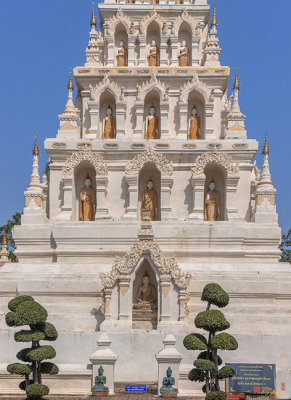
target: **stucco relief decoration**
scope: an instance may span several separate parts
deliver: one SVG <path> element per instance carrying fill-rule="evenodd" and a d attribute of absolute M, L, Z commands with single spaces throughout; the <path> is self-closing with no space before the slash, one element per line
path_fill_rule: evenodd
<path fill-rule="evenodd" d="M 140 29 L 142 34 L 145 35 L 146 35 L 147 29 L 150 23 L 154 21 L 157 22 L 160 28 L 160 30 L 162 30 L 164 23 L 164 19 L 157 13 L 155 9 L 153 9 L 150 13 L 150 14 L 143 18 L 143 19 L 140 24 Z"/>
<path fill-rule="evenodd" d="M 137 155 L 130 161 L 126 164 L 125 171 L 126 175 L 137 175 L 146 163 L 153 163 L 161 173 L 162 176 L 171 176 L 173 172 L 173 166 L 171 162 L 164 156 L 160 152 L 156 152 L 151 146 L 146 151 Z"/>
<path fill-rule="evenodd" d="M 122 92 L 119 86 L 114 82 L 110 81 L 109 76 L 105 75 L 103 79 L 100 83 L 95 85 L 96 86 L 89 85 L 90 93 L 90 100 L 92 101 L 99 102 L 100 95 L 107 90 L 114 96 L 117 101 L 121 98 L 122 94 Z"/>
<path fill-rule="evenodd" d="M 179 30 L 182 23 L 185 22 L 191 27 L 193 36 L 199 36 L 199 33 L 196 28 L 197 28 L 195 20 L 187 11 L 188 10 L 184 10 L 181 16 L 178 16 L 174 22 L 173 31 L 173 33 L 177 36 L 178 36 Z"/>
<path fill-rule="evenodd" d="M 117 27 L 118 23 L 122 23 L 124 25 L 127 32 L 128 33 L 130 32 L 131 22 L 131 20 L 129 16 L 125 15 L 121 9 L 121 7 L 116 14 L 109 20 L 108 25 L 109 26 L 108 31 L 109 34 L 112 35 L 115 33 L 116 25 Z"/>
<path fill-rule="evenodd" d="M 195 73 L 191 81 L 189 81 L 182 86 L 180 97 L 180 101 L 187 103 L 190 92 L 194 90 L 200 93 L 204 98 L 205 102 L 209 102 L 211 93 L 207 85 L 201 82 L 198 77 Z"/>
<path fill-rule="evenodd" d="M 96 171 L 96 175 L 101 176 L 107 176 L 108 170 L 107 165 L 101 155 L 97 153 L 93 153 L 90 149 L 85 148 L 72 154 L 66 161 L 63 168 L 64 175 L 67 176 L 71 175 L 74 168 L 81 163 L 85 161 L 89 162 L 94 167 Z"/>
<path fill-rule="evenodd" d="M 153 74 L 150 79 L 149 81 L 145 82 L 141 85 L 137 86 L 138 93 L 137 98 L 140 101 L 144 101 L 144 100 L 146 96 L 150 91 L 155 90 L 159 92 L 160 96 L 160 98 L 164 98 L 167 92 L 167 90 L 165 84 L 160 82 L 157 78 L 155 74 Z"/>
<path fill-rule="evenodd" d="M 229 155 L 219 152 L 212 152 L 210 153 L 205 153 L 198 157 L 192 169 L 193 174 L 196 175 L 200 175 L 204 174 L 205 167 L 209 164 L 217 164 L 223 167 L 227 172 L 229 177 L 230 176 L 238 176 L 239 174 L 239 165 L 234 163 L 233 163 L 232 159 Z"/>

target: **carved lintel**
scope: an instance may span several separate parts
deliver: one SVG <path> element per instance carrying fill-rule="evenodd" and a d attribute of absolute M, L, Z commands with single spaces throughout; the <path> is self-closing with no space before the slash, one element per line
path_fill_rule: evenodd
<path fill-rule="evenodd" d="M 138 175 L 139 172 L 143 167 L 146 163 L 150 162 L 154 164 L 161 173 L 162 176 L 171 176 L 173 173 L 173 166 L 171 162 L 164 156 L 160 152 L 156 152 L 151 146 L 146 151 L 139 154 L 135 156 L 132 160 L 128 162 L 125 168 L 126 175 Z"/>
<path fill-rule="evenodd" d="M 238 176 L 239 174 L 239 165 L 234 163 L 233 162 L 231 157 L 227 154 L 214 151 L 216 152 L 206 153 L 203 154 L 197 158 L 192 169 L 193 174 L 196 175 L 203 175 L 204 173 L 205 167 L 209 164 L 216 164 L 221 165 L 227 172 L 229 177 L 230 176 Z"/>
<path fill-rule="evenodd" d="M 102 176 L 106 176 L 108 172 L 107 165 L 103 158 L 101 154 L 96 153 L 92 152 L 89 148 L 86 147 L 81 150 L 73 153 L 71 156 L 66 159 L 63 169 L 64 175 L 65 177 L 72 174 L 73 169 L 78 165 L 84 161 L 88 161 L 95 169 L 97 175 Z"/>

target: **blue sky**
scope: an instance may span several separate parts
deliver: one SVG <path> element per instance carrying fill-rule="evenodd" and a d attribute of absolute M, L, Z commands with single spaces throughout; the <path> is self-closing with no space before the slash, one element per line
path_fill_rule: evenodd
<path fill-rule="evenodd" d="M 42 143 L 46 137 L 55 137 L 58 126 L 58 116 L 63 110 L 67 95 L 66 86 L 69 68 L 84 64 L 84 53 L 89 37 L 89 20 L 91 12 L 91 0 L 31 0 L 23 1 L 1 1 L 0 27 L 1 59 L 0 67 L 1 79 L 1 134 L 0 163 L 1 195 L 0 224 L 4 223 L 14 212 L 23 210 L 24 200 L 23 193 L 29 182 L 32 162 L 33 132 L 38 131 L 41 152 L 40 166 L 43 171 L 47 159 Z M 280 225 L 285 233 L 291 226 L 290 210 L 291 204 L 290 166 L 291 146 L 290 118 L 291 110 L 291 64 L 289 16 L 291 15 L 291 0 L 283 0 L 279 2 L 258 0 L 217 0 L 218 35 L 222 49 L 221 63 L 231 67 L 231 85 L 238 65 L 241 88 L 240 103 L 242 112 L 247 115 L 246 124 L 249 138 L 257 138 L 262 148 L 265 131 L 269 132 L 271 174 L 277 193 L 276 199 Z M 256 160 L 261 168 L 262 159 L 259 153 Z"/>

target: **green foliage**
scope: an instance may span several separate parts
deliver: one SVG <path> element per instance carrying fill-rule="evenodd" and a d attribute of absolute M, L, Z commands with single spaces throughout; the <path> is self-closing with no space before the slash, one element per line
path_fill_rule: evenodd
<path fill-rule="evenodd" d="M 39 323 L 45 322 L 47 317 L 47 312 L 44 307 L 43 307 L 38 303 L 34 301 L 25 301 L 21 303 L 20 303 L 15 313 L 15 318 L 16 326 L 29 325 L 35 325 Z"/>
<path fill-rule="evenodd" d="M 25 391 L 26 389 L 26 382 L 25 380 L 21 382 L 20 382 L 19 386 L 20 390 L 21 390 Z M 33 384 L 33 380 L 31 380 L 30 379 L 29 384 Z"/>
<path fill-rule="evenodd" d="M 223 332 L 215 336 L 211 339 L 211 344 L 214 349 L 227 350 L 231 351 L 232 350 L 237 350 L 238 346 L 238 344 L 235 338 L 231 335 L 227 333 Z"/>
<path fill-rule="evenodd" d="M 19 359 L 21 361 L 26 362 L 30 362 L 30 359 L 28 357 L 28 352 L 32 349 L 30 348 L 25 348 L 21 350 L 16 354 L 17 359 Z"/>
<path fill-rule="evenodd" d="M 199 334 L 193 333 L 186 336 L 183 341 L 184 347 L 188 350 L 206 350 L 207 348 L 207 342 L 204 336 Z"/>
<path fill-rule="evenodd" d="M 223 379 L 231 377 L 235 375 L 235 370 L 227 366 L 223 366 L 225 367 L 221 368 L 217 374 L 217 376 L 219 379 Z"/>
<path fill-rule="evenodd" d="M 215 369 L 215 365 L 212 361 L 204 359 L 198 359 L 194 361 L 194 365 L 197 369 L 205 371 L 211 371 Z"/>
<path fill-rule="evenodd" d="M 227 395 L 228 394 L 223 391 L 214 391 L 210 392 L 206 397 L 206 400 L 225 400 L 227 396 Z"/>
<path fill-rule="evenodd" d="M 25 301 L 34 301 L 33 297 L 25 295 L 21 295 L 23 296 L 18 296 L 9 301 L 8 305 L 8 309 L 12 311 L 16 311 L 19 305 L 20 304 Z"/>
<path fill-rule="evenodd" d="M 5 231 L 7 233 L 8 245 L 9 255 L 9 259 L 13 262 L 17 262 L 17 258 L 16 257 L 13 253 L 15 249 L 15 243 L 12 236 L 12 231 L 14 226 L 16 225 L 20 225 L 21 221 L 21 214 L 17 212 L 12 216 L 12 220 L 8 219 L 7 223 L 4 225 L 0 227 L 0 243 L 2 243 L 3 235 Z"/>
<path fill-rule="evenodd" d="M 283 262 L 287 262 L 291 263 L 291 230 L 290 228 L 288 232 L 285 236 L 285 233 L 282 237 L 281 246 L 280 244 L 280 249 L 282 252 L 280 261 Z"/>
<path fill-rule="evenodd" d="M 204 351 L 200 353 L 199 354 L 197 358 L 198 359 L 205 359 L 206 361 L 207 357 L 207 351 Z M 217 359 L 218 365 L 221 365 L 223 361 L 222 360 L 220 356 L 218 355 L 217 354 Z M 209 360 L 212 361 L 213 361 L 211 351 L 209 354 Z"/>
<path fill-rule="evenodd" d="M 31 350 L 28 352 L 28 356 L 31 361 L 36 361 L 38 362 L 47 359 L 51 359 L 55 357 L 56 355 L 55 349 L 51 346 L 50 346 L 44 345 L 46 346 L 41 346 L 38 348 Z"/>
<path fill-rule="evenodd" d="M 35 384 L 37 383 L 29 385 L 26 391 L 28 397 L 34 400 L 38 399 L 43 396 L 45 396 L 49 394 L 49 389 L 46 385 L 40 384 Z"/>
<path fill-rule="evenodd" d="M 20 375 L 22 376 L 31 374 L 32 370 L 31 370 L 30 366 L 18 363 L 13 363 L 15 364 L 9 364 L 7 367 L 7 371 L 11 374 L 15 374 Z"/>
<path fill-rule="evenodd" d="M 59 373 L 59 369 L 56 364 L 49 362 L 45 362 L 41 363 L 41 369 L 40 369 L 42 374 L 54 375 Z"/>
<path fill-rule="evenodd" d="M 218 331 L 222 331 L 229 328 L 230 326 L 229 322 L 226 319 L 224 315 L 221 311 L 217 310 L 206 310 L 208 311 L 201 312 L 196 316 L 195 320 L 195 324 L 197 328 L 201 328 L 207 331 L 214 332 Z"/>
<path fill-rule="evenodd" d="M 14 338 L 16 342 L 29 342 L 33 341 L 33 342 L 46 339 L 45 338 L 45 334 L 42 332 L 38 330 L 22 330 L 18 332 L 17 331 L 14 335 Z"/>
<path fill-rule="evenodd" d="M 227 306 L 229 302 L 229 295 L 222 289 L 220 285 L 214 283 L 210 283 L 205 286 L 202 295 L 201 300 L 217 306 L 221 308 Z"/>
<path fill-rule="evenodd" d="M 44 323 L 38 324 L 37 323 L 36 328 L 43 332 L 45 336 L 45 340 L 50 341 L 54 341 L 57 339 L 58 335 L 56 329 L 53 324 L 46 322 Z"/>
<path fill-rule="evenodd" d="M 199 369 L 193 368 L 188 374 L 188 378 L 190 381 L 203 382 L 205 380 L 206 374 L 205 372 Z"/>
<path fill-rule="evenodd" d="M 14 327 L 15 325 L 15 312 L 8 312 L 5 316 L 5 320 L 7 325 L 10 327 Z"/>

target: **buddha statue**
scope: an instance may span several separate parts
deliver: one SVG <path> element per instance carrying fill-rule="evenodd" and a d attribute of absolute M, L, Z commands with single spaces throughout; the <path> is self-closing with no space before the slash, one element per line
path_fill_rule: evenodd
<path fill-rule="evenodd" d="M 109 392 L 109 388 L 103 385 L 106 383 L 106 377 L 102 374 L 104 374 L 104 370 L 102 366 L 103 365 L 101 365 L 98 370 L 98 376 L 95 377 L 95 385 L 91 388 L 91 392 L 94 394 L 95 393 L 103 393 L 104 396 L 104 393 L 108 393 Z"/>
<path fill-rule="evenodd" d="M 196 106 L 194 106 L 191 112 L 191 116 L 189 120 L 188 127 L 188 139 L 191 140 L 200 139 L 200 118 L 198 115 Z"/>
<path fill-rule="evenodd" d="M 149 66 L 158 66 L 158 60 L 159 50 L 156 43 L 156 40 L 153 40 L 152 39 L 151 44 L 149 51 L 148 58 L 148 62 Z"/>
<path fill-rule="evenodd" d="M 220 216 L 219 205 L 219 192 L 214 189 L 216 189 L 216 185 L 213 179 L 208 185 L 208 189 L 205 194 L 204 205 L 204 220 L 207 221 L 218 221 Z"/>
<path fill-rule="evenodd" d="M 146 119 L 146 130 L 145 139 L 158 139 L 159 137 L 159 119 L 156 115 L 156 110 L 154 106 L 153 105 L 150 107 L 149 114 Z"/>
<path fill-rule="evenodd" d="M 150 4 L 159 4 L 159 0 L 150 0 Z"/>
<path fill-rule="evenodd" d="M 162 384 L 162 388 L 160 388 L 160 392 L 163 398 L 163 394 L 165 397 L 170 397 L 165 395 L 173 394 L 172 395 L 171 397 L 176 397 L 178 392 L 178 390 L 177 388 L 173 388 L 173 385 L 175 385 L 175 379 L 176 378 L 172 377 L 172 370 L 169 366 L 166 373 L 168 375 L 164 378 L 163 379 Z"/>
<path fill-rule="evenodd" d="M 150 278 L 147 272 L 146 271 L 142 279 L 142 283 L 139 287 L 137 293 L 137 303 L 133 305 L 133 309 L 138 310 L 142 310 L 147 311 L 156 310 L 157 308 L 156 299 L 157 301 L 157 296 L 155 287 L 151 283 Z"/>
<path fill-rule="evenodd" d="M 142 201 L 142 205 L 141 209 L 142 213 L 142 219 L 144 219 L 146 213 L 148 213 L 151 221 L 157 221 L 158 216 L 157 203 L 157 193 L 155 189 L 154 188 L 154 184 L 152 180 L 150 179 L 147 183 L 145 191 L 143 192 Z"/>
<path fill-rule="evenodd" d="M 110 139 L 115 138 L 115 130 L 116 126 L 115 119 L 112 114 L 113 114 L 113 111 L 110 105 L 108 105 L 106 112 L 106 117 L 104 118 L 103 129 L 102 139 Z"/>
<path fill-rule="evenodd" d="M 118 67 L 122 67 L 126 66 L 127 50 L 125 47 L 125 44 L 123 40 L 120 41 L 120 46 L 117 51 L 117 65 Z"/>
<path fill-rule="evenodd" d="M 179 54 L 178 56 L 179 62 L 179 66 L 184 67 L 189 65 L 188 56 L 189 58 L 189 49 L 188 49 L 186 44 L 186 40 L 182 40 L 181 46 L 179 50 Z"/>
<path fill-rule="evenodd" d="M 93 188 L 91 179 L 88 174 L 84 181 L 84 185 L 83 187 L 80 191 L 80 205 L 79 220 L 82 221 L 95 221 L 96 199 L 95 191 Z"/>

